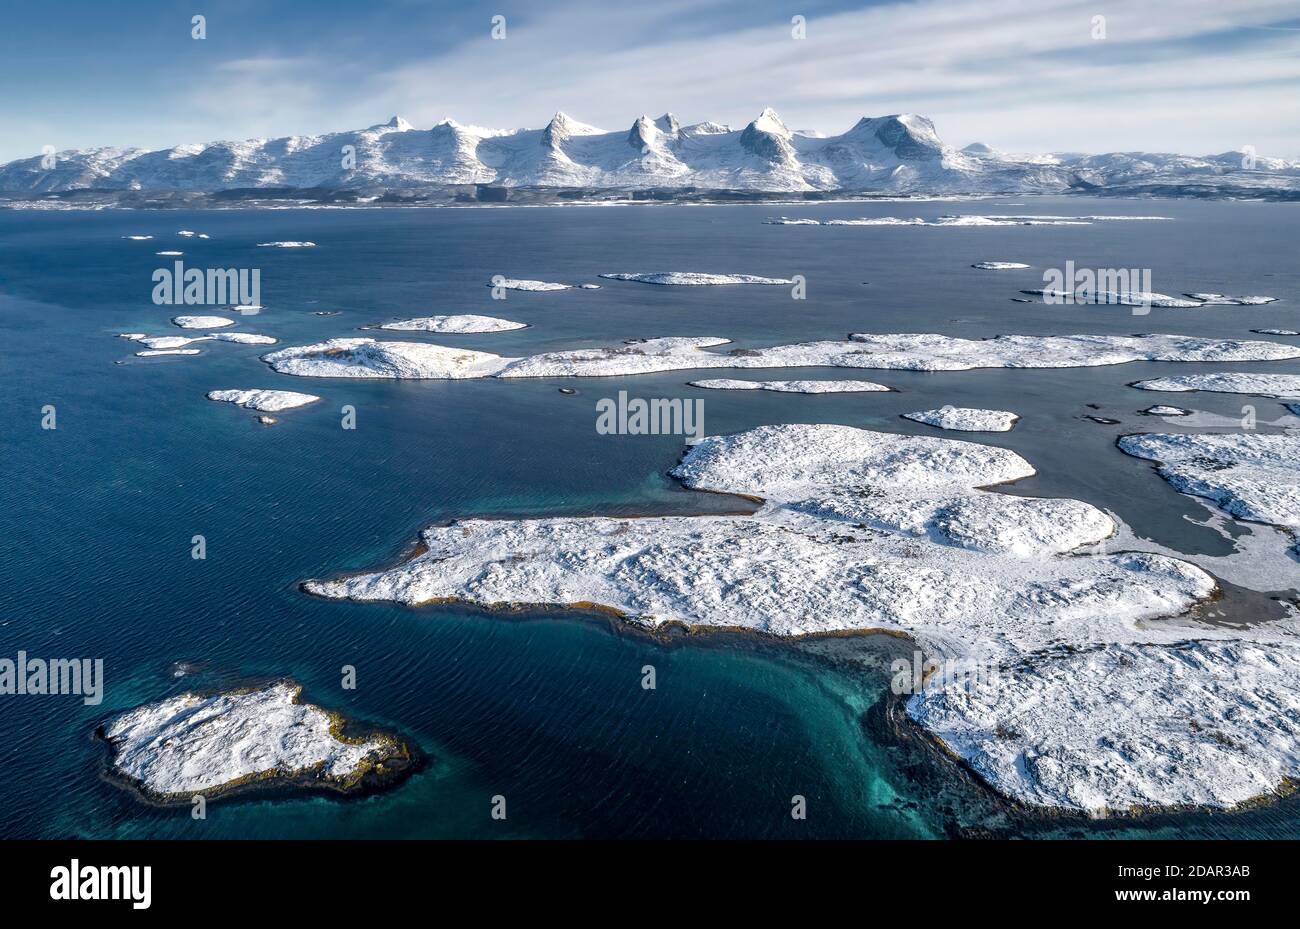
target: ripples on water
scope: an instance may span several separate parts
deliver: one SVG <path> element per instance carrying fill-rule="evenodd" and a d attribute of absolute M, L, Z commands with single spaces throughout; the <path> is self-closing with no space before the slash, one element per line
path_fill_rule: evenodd
<path fill-rule="evenodd" d="M 1178 223 L 969 229 L 764 226 L 765 207 L 53 214 L 0 213 L 0 339 L 5 480 L 0 491 L 0 655 L 105 657 L 107 693 L 99 708 L 66 697 L 6 697 L 0 722 L 6 784 L 0 828 L 4 836 L 933 836 L 963 827 L 1097 834 L 1296 835 L 1294 802 L 1235 816 L 1175 816 L 1130 823 L 1027 823 L 1005 815 L 986 795 L 879 734 L 868 722 L 898 640 L 773 644 L 727 635 L 659 643 L 600 618 L 320 602 L 297 591 L 300 579 L 392 561 L 428 523 L 470 515 L 643 514 L 732 511 L 734 499 L 684 491 L 665 475 L 683 450 L 675 437 L 605 437 L 594 433 L 594 401 L 625 389 L 639 396 L 705 396 L 706 431 L 719 434 L 777 421 L 828 422 L 937 435 L 897 414 L 948 404 L 1017 410 L 1023 419 L 1012 433 L 971 438 L 1019 450 L 1041 471 L 1009 492 L 1075 496 L 1118 512 L 1139 534 L 1192 553 L 1227 554 L 1229 541 L 1199 522 L 1205 511 L 1113 446 L 1116 435 L 1158 427 L 1135 413 L 1155 400 L 1124 385 L 1170 369 L 1156 363 L 1056 371 L 861 372 L 901 392 L 818 396 L 694 391 L 689 372 L 603 380 L 421 383 L 309 381 L 274 374 L 258 361 L 259 347 L 203 343 L 200 356 L 142 361 L 117 331 L 168 332 L 171 310 L 150 304 L 150 275 L 178 228 L 212 233 L 181 245 L 191 266 L 261 267 L 265 310 L 237 327 L 300 345 L 392 317 L 473 311 L 530 323 L 525 331 L 428 339 L 512 355 L 658 335 L 721 335 L 750 346 L 843 335 L 850 331 L 937 331 L 960 334 L 1166 331 L 1251 338 L 1249 329 L 1292 324 L 1300 288 L 1289 249 L 1300 231 L 1285 207 L 1262 204 L 1067 202 L 1044 203 L 1035 212 L 1160 212 Z M 147 807 L 100 777 L 105 755 L 90 733 L 107 715 L 174 692 L 286 675 L 304 682 L 307 698 L 412 737 L 431 761 L 397 791 L 365 799 L 251 798 L 211 803 L 207 821 Z M 1156 290 L 1275 294 L 1282 304 L 1131 315 L 1124 307 L 1057 307 L 1012 303 L 1009 298 L 1069 257 L 1083 266 L 1152 266 Z M 807 276 L 809 300 L 793 302 L 784 288 L 668 288 L 606 282 L 601 290 L 491 297 L 484 283 L 495 273 L 549 280 L 595 280 L 596 273 L 647 268 Z M 206 390 L 229 387 L 304 388 L 325 398 L 263 429 L 250 413 L 204 400 Z M 943 213 L 948 204 L 784 206 L 817 217 Z M 270 254 L 250 247 L 269 238 L 310 238 L 318 249 Z M 984 274 L 967 266 L 984 258 L 1031 262 L 1031 271 Z M 1241 398 L 1196 394 L 1196 408 L 1236 416 Z M 808 797 L 808 821 L 790 820 L 791 795 Z M 59 429 L 39 430 L 40 408 L 57 406 Z M 507 796 L 507 822 L 489 819 L 492 795 Z M 358 690 L 338 688 L 343 664 L 357 667 Z M 341 430 L 339 408 L 355 405 L 358 429 Z M 192 535 L 207 537 L 208 559 L 190 559 Z M 658 689 L 640 689 L 643 665 L 656 665 Z M 1248 366 L 1252 370 L 1300 371 L 1292 362 Z M 1122 420 L 1113 428 L 1081 419 L 1091 413 Z M 813 369 L 798 376 L 843 378 L 844 372 Z"/>

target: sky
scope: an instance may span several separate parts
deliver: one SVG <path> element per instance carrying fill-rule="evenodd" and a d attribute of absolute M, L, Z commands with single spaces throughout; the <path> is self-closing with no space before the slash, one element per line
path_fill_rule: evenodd
<path fill-rule="evenodd" d="M 769 105 L 794 129 L 842 133 L 861 117 L 907 112 L 929 116 L 949 145 L 980 141 L 1011 152 L 1147 150 L 1205 154 L 1252 147 L 1260 154 L 1300 160 L 1300 0 L 920 0 L 869 2 L 838 0 L 549 0 L 545 2 L 378 0 L 44 0 L 38 3 L 0 3 L 0 162 L 56 150 L 106 145 L 163 148 L 185 143 L 354 130 L 400 115 L 421 129 L 449 116 L 462 123 L 504 128 L 542 127 L 556 110 L 605 129 L 627 129 L 638 115 L 673 112 L 684 124 L 709 120 L 742 127 Z M 193 38 L 195 14 L 205 16 L 206 38 Z M 493 38 L 493 17 L 504 17 L 504 38 Z M 802 17 L 804 38 L 795 38 L 795 16 Z"/>

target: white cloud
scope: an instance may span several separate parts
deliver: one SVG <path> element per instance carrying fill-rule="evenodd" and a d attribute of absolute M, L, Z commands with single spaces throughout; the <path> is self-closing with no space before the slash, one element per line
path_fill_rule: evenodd
<path fill-rule="evenodd" d="M 399 112 L 420 127 L 450 115 L 462 122 L 503 127 L 540 126 L 558 109 L 607 129 L 625 128 L 637 115 L 672 110 L 687 123 L 707 119 L 741 126 L 770 104 L 795 127 L 841 133 L 861 116 L 914 111 L 932 117 L 946 141 L 960 145 L 976 139 L 1010 151 L 1163 149 L 1202 154 L 1252 144 L 1260 153 L 1300 159 L 1300 30 L 1278 27 L 1298 16 L 1297 0 L 1122 0 L 915 0 L 808 18 L 806 40 L 792 39 L 788 13 L 748 11 L 733 0 L 692 0 L 638 5 L 559 0 L 507 22 L 507 40 L 493 41 L 489 22 L 445 53 L 375 65 L 382 52 L 363 62 L 302 39 L 302 51 L 242 58 L 181 75 L 167 87 L 150 88 L 150 106 L 62 111 L 55 125 L 38 109 L 9 113 L 13 157 L 38 151 L 40 145 L 129 144 L 160 147 L 195 141 L 323 132 L 371 125 Z M 1093 16 L 1106 15 L 1106 40 L 1093 40 Z"/>
<path fill-rule="evenodd" d="M 576 2 L 552 6 L 540 20 L 510 29 L 504 42 L 482 35 L 435 59 L 402 65 L 369 81 L 365 90 L 424 126 L 448 114 L 463 120 L 504 126 L 539 125 L 557 108 L 597 125 L 620 128 L 641 113 L 672 109 L 685 118 L 745 123 L 765 105 L 774 105 L 795 125 L 840 132 L 861 116 L 911 110 L 935 117 L 946 137 L 956 140 L 979 138 L 1004 147 L 1095 150 L 1133 148 L 1218 151 L 1257 137 L 1259 150 L 1300 155 L 1300 127 L 1293 102 L 1300 73 L 1300 32 L 1259 30 L 1237 52 L 1218 50 L 1205 38 L 1229 29 L 1266 25 L 1296 14 L 1295 0 L 1236 0 L 1231 4 L 1190 6 L 1185 0 L 1147 0 L 1106 9 L 1106 40 L 1092 39 L 1096 0 L 995 0 L 971 4 L 923 0 L 809 19 L 807 40 L 793 40 L 786 21 L 764 17 L 718 32 L 703 27 L 691 36 L 686 6 L 612 12 Z M 1224 101 L 1224 93 L 1239 95 L 1239 108 Z M 1211 98 L 1214 122 L 1207 122 L 1206 98 Z"/>

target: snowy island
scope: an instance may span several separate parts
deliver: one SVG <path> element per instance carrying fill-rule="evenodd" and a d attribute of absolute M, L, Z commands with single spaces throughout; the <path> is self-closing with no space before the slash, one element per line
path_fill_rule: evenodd
<path fill-rule="evenodd" d="M 203 695 L 188 692 L 127 712 L 109 721 L 99 732 L 112 750 L 111 770 L 153 803 L 188 804 L 194 795 L 216 796 L 259 787 L 291 787 L 348 793 L 363 792 L 392 784 L 410 772 L 414 760 L 411 748 L 390 735 L 375 732 L 362 737 L 345 735 L 346 722 L 340 715 L 300 701 L 301 686 L 285 680 L 264 688 Z"/>
<path fill-rule="evenodd" d="M 756 349 L 738 348 L 726 353 L 707 350 L 730 344 L 721 337 L 667 337 L 632 341 L 616 346 L 557 351 L 516 358 L 422 342 L 379 341 L 371 338 L 339 338 L 304 346 L 288 347 L 262 357 L 277 372 L 302 376 L 429 379 L 491 377 L 598 377 L 710 368 L 752 369 L 820 366 L 842 368 L 929 371 L 955 371 L 982 368 L 1065 368 L 1122 364 L 1136 361 L 1205 362 L 1271 361 L 1300 358 L 1300 347 L 1275 342 L 1208 338 L 1163 334 L 1133 335 L 1005 336 L 971 340 L 939 334 L 851 334 L 848 340 L 807 342 Z"/>
<path fill-rule="evenodd" d="M 243 408 L 260 412 L 277 412 L 302 406 L 321 400 L 319 396 L 299 392 L 270 389 L 229 389 L 209 391 L 206 396 L 209 400 L 234 404 Z"/>
<path fill-rule="evenodd" d="M 1003 432 L 1010 431 L 1019 419 L 1018 414 L 1007 411 L 946 406 L 942 408 L 901 414 L 903 418 L 949 431 L 988 432 Z"/>
<path fill-rule="evenodd" d="M 781 425 L 707 439 L 691 448 L 672 473 L 688 487 L 760 498 L 764 505 L 752 516 L 467 520 L 424 530 L 425 551 L 396 567 L 373 573 L 304 582 L 304 589 L 320 597 L 417 605 L 458 600 L 498 609 L 540 605 L 601 608 L 647 629 L 742 630 L 780 637 L 877 631 L 907 634 L 941 664 L 942 672 L 906 700 L 906 714 L 998 792 L 1028 806 L 1097 815 L 1192 806 L 1231 808 L 1283 791 L 1300 772 L 1300 719 L 1288 709 L 1300 702 L 1300 649 L 1293 620 L 1239 629 L 1199 622 L 1188 611 L 1216 595 L 1215 579 L 1181 559 L 1146 553 L 1078 554 L 1122 529 L 1113 517 L 1082 501 L 1011 496 L 981 489 L 1034 474 L 1033 466 L 1010 450 L 941 438 L 898 435 L 833 425 Z M 1218 458 L 1266 468 L 1275 488 L 1285 460 L 1300 461 L 1300 437 L 1249 436 L 1211 449 Z M 1186 437 L 1154 437 L 1124 449 L 1196 465 L 1197 455 L 1173 451 Z M 1283 504 L 1250 498 L 1248 504 L 1279 523 L 1293 518 Z M 1247 500 L 1249 481 L 1232 492 Z"/>

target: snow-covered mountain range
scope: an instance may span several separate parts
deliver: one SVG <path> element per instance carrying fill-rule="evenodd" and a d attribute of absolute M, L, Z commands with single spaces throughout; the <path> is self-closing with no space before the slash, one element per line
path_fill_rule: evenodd
<path fill-rule="evenodd" d="M 977 142 L 960 150 L 942 142 L 929 118 L 908 114 L 862 119 L 844 134 L 829 136 L 789 129 L 772 109 L 739 130 L 709 122 L 684 126 L 672 115 L 636 118 L 629 129 L 606 132 L 558 112 L 543 129 L 496 130 L 443 121 L 429 129 L 417 129 L 399 117 L 365 129 L 320 135 L 183 145 L 164 150 L 97 148 L 22 159 L 0 166 L 0 193 L 22 197 L 78 191 L 168 191 L 209 193 L 251 189 L 409 190 L 468 185 L 515 188 L 577 188 L 595 190 L 682 189 L 794 193 L 836 191 L 924 194 L 1078 191 L 1219 194 L 1300 193 L 1300 163 L 1234 152 L 1202 157 L 1130 152 L 1093 155 L 1066 153 L 1031 155 L 1003 153 Z"/>

